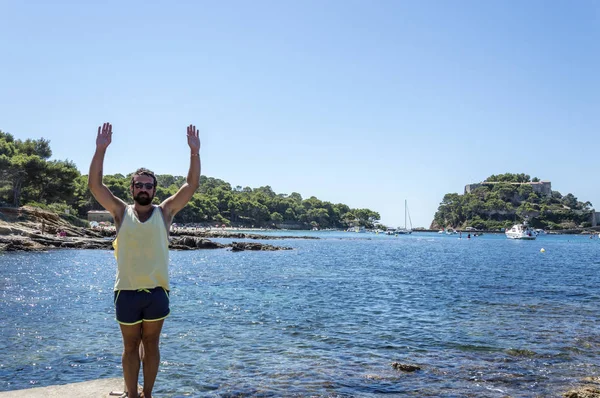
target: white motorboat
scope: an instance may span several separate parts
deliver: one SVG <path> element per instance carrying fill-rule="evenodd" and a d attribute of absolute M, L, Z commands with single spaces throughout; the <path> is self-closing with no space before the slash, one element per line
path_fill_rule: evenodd
<path fill-rule="evenodd" d="M 514 239 L 531 240 L 535 240 L 537 236 L 536 232 L 532 229 L 525 223 L 521 224 L 516 224 L 511 228 L 505 231 L 507 238 Z"/>
<path fill-rule="evenodd" d="M 364 233 L 366 233 L 366 228 L 363 226 L 354 226 L 347 229 L 346 232 Z"/>

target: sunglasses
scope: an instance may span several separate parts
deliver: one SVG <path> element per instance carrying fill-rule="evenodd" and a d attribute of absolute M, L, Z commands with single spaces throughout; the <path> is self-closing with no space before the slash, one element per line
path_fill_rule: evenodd
<path fill-rule="evenodd" d="M 140 189 L 144 188 L 147 190 L 151 190 L 154 188 L 154 184 L 150 183 L 144 183 L 138 182 L 133 184 L 135 188 Z"/>

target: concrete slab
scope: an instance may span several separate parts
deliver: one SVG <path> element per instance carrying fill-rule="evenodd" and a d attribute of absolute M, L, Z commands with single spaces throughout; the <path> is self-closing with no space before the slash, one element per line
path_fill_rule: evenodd
<path fill-rule="evenodd" d="M 124 384 L 122 378 L 109 378 L 107 379 L 99 379 L 90 381 L 60 385 L 19 390 L 12 391 L 0 392 L 0 398 L 56 398 L 73 397 L 106 398 L 115 398 L 123 395 Z"/>

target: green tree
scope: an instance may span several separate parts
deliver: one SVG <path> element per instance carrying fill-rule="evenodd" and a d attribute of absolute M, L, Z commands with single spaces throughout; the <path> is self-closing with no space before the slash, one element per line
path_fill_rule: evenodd
<path fill-rule="evenodd" d="M 561 204 L 570 208 L 570 209 L 574 209 L 577 208 L 578 202 L 577 198 L 573 195 L 573 194 L 569 193 L 567 195 L 563 196 L 561 200 Z"/>
<path fill-rule="evenodd" d="M 297 220 L 297 218 L 296 214 L 292 208 L 289 208 L 285 210 L 284 220 L 289 221 L 293 221 Z"/>
<path fill-rule="evenodd" d="M 324 227 L 328 227 L 330 223 L 329 222 L 329 215 L 327 210 L 323 208 L 313 208 L 307 211 L 307 222 L 311 223 L 315 223 L 319 226 Z"/>
<path fill-rule="evenodd" d="M 500 182 L 519 183 L 530 182 L 530 176 L 522 173 L 520 174 L 504 173 L 506 174 L 493 175 L 484 180 L 487 182 Z"/>
<path fill-rule="evenodd" d="M 494 191 L 496 191 L 499 195 L 500 199 L 506 202 L 512 201 L 514 199 L 515 195 L 517 192 L 517 186 L 510 184 L 498 184 L 494 187 Z"/>
<path fill-rule="evenodd" d="M 73 198 L 76 190 L 76 182 L 80 175 L 75 164 L 69 160 L 65 161 L 53 160 L 45 163 L 45 167 L 41 167 L 38 173 L 32 177 L 30 183 L 35 189 L 33 193 L 35 196 L 30 199 L 43 203 L 50 203 L 67 202 L 72 205 L 77 205 Z"/>
<path fill-rule="evenodd" d="M 527 184 L 523 184 L 518 187 L 517 191 L 519 196 L 521 200 L 527 200 L 533 193 L 533 188 L 532 186 Z"/>
<path fill-rule="evenodd" d="M 283 222 L 284 218 L 283 217 L 280 213 L 276 212 L 273 212 L 270 217 L 272 221 L 276 223 L 280 223 Z"/>
<path fill-rule="evenodd" d="M 0 160 L 0 166 L 2 170 L 0 178 L 9 182 L 12 193 L 12 202 L 15 207 L 19 207 L 21 204 L 21 200 L 22 190 L 29 188 L 29 184 L 34 180 L 37 174 L 41 173 L 45 165 L 43 159 L 36 155 L 28 155 L 19 153 L 11 158 L 9 158 Z"/>

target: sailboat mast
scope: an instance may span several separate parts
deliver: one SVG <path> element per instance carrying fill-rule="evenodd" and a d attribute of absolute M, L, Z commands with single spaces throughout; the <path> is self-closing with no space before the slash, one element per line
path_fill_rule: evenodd
<path fill-rule="evenodd" d="M 406 226 L 407 210 L 407 201 L 405 198 L 405 225 L 404 227 L 406 231 Z"/>

